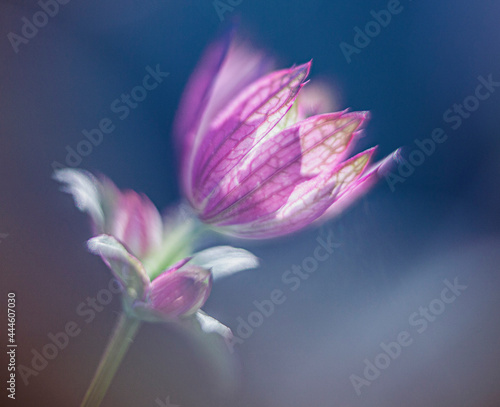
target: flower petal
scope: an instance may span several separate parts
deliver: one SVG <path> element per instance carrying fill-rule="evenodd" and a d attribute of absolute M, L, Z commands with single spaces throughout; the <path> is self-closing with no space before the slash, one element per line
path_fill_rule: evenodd
<path fill-rule="evenodd" d="M 144 195 L 131 190 L 121 192 L 111 181 L 104 177 L 97 178 L 84 170 L 64 169 L 54 172 L 54 178 L 64 184 L 63 190 L 73 195 L 77 207 L 90 215 L 94 234 L 108 234 L 113 236 L 126 246 L 131 253 L 142 260 L 148 254 L 161 246 L 163 235 L 163 224 L 161 216 L 152 202 Z"/>
<path fill-rule="evenodd" d="M 141 259 L 151 252 L 159 248 L 162 242 L 163 230 L 163 225 L 161 216 L 154 204 L 143 194 L 139 194 L 131 190 L 127 190 L 120 194 L 112 216 L 112 224 L 107 232 L 111 234 L 124 244 L 128 248 L 132 254 Z"/>
<path fill-rule="evenodd" d="M 192 148 L 193 140 L 196 132 L 195 129 L 199 124 L 209 99 L 209 95 L 229 49 L 232 33 L 229 33 L 210 45 L 204 53 L 190 78 L 185 90 L 180 101 L 174 125 L 174 131 L 183 153 L 187 153 Z"/>
<path fill-rule="evenodd" d="M 256 51 L 248 45 L 243 43 L 238 40 L 233 40 L 230 46 L 225 59 L 221 67 L 214 82 L 206 108 L 196 136 L 202 138 L 209 126 L 211 122 L 219 112 L 223 110 L 235 96 L 247 86 L 269 71 L 272 65 L 271 60 L 264 53 Z"/>
<path fill-rule="evenodd" d="M 400 149 L 398 149 L 377 163 L 373 164 L 358 180 L 352 183 L 343 191 L 338 195 L 335 201 L 318 220 L 320 222 L 325 221 L 334 217 L 341 213 L 355 201 L 363 195 L 381 179 L 392 168 L 395 163 L 395 159 Z"/>
<path fill-rule="evenodd" d="M 312 117 L 296 124 L 264 141 L 256 152 L 248 153 L 239 165 L 228 173 L 220 183 L 211 200 L 211 204 L 207 207 L 202 219 L 210 223 L 225 225 L 245 223 L 276 211 L 284 205 L 297 185 L 325 172 L 330 172 L 335 165 L 344 158 L 355 133 L 366 119 L 366 113 L 349 113 L 342 112 Z"/>
<path fill-rule="evenodd" d="M 214 318 L 206 314 L 200 310 L 190 318 L 182 320 L 183 326 L 190 335 L 185 337 L 190 340 L 197 355 L 203 358 L 203 362 L 210 367 L 210 378 L 214 388 L 222 394 L 235 394 L 238 385 L 240 369 L 237 359 L 232 356 L 234 349 L 233 336 L 230 329 Z"/>
<path fill-rule="evenodd" d="M 272 63 L 262 52 L 258 52 L 234 38 L 234 33 L 231 29 L 217 41 L 209 46 L 202 57 L 189 81 L 181 100 L 174 125 L 174 133 L 179 144 L 181 155 L 182 183 L 186 193 L 189 192 L 188 184 L 189 163 L 193 158 L 193 151 L 215 115 L 224 108 L 235 95 L 248 85 L 270 70 Z"/>
<path fill-rule="evenodd" d="M 233 336 L 231 329 L 224 325 L 219 321 L 200 310 L 195 315 L 196 319 L 200 324 L 202 331 L 209 334 L 213 333 L 217 334 L 221 336 L 225 339 L 231 339 Z"/>
<path fill-rule="evenodd" d="M 172 318 L 182 317 L 190 315 L 198 311 L 208 298 L 211 290 L 212 278 L 210 270 L 194 265 L 187 264 L 176 270 L 167 270 L 152 281 L 148 295 L 148 301 L 154 310 Z"/>
<path fill-rule="evenodd" d="M 103 233 L 105 226 L 105 216 L 102 205 L 102 195 L 99 186 L 99 182 L 93 175 L 86 171 L 74 169 L 67 168 L 56 170 L 52 177 L 63 184 L 62 190 L 72 195 L 78 209 L 83 212 L 87 212 L 90 216 L 92 221 L 93 227 L 96 233 Z"/>
<path fill-rule="evenodd" d="M 297 67 L 272 73 L 264 77 L 248 87 L 218 116 L 196 150 L 196 156 L 192 165 L 197 166 L 193 170 L 192 184 L 196 193 L 193 204 L 197 208 L 202 207 L 211 193 L 218 183 L 230 169 L 237 165 L 247 152 L 258 144 L 273 128 L 283 117 L 292 105 L 310 69 L 310 63 Z"/>
<path fill-rule="evenodd" d="M 248 238 L 269 238 L 289 234 L 306 226 L 315 220 L 327 210 L 341 193 L 359 178 L 362 174 L 374 152 L 374 147 L 355 156 L 339 165 L 329 174 L 323 174 L 298 185 L 291 194 L 287 203 L 275 213 L 242 225 L 229 226 L 221 227 L 224 231 L 236 236 Z"/>
<path fill-rule="evenodd" d="M 99 255 L 108 266 L 124 288 L 129 298 L 136 299 L 142 299 L 150 284 L 149 278 L 141 262 L 126 250 L 124 246 L 113 237 L 108 235 L 100 235 L 89 240 L 87 244 L 90 251 L 95 254 Z"/>
<path fill-rule="evenodd" d="M 207 249 L 194 254 L 190 264 L 197 265 L 211 270 L 214 280 L 219 278 L 228 276 L 237 272 L 258 267 L 259 261 L 257 257 L 251 253 L 243 249 L 236 248 L 229 246 L 220 246 Z"/>

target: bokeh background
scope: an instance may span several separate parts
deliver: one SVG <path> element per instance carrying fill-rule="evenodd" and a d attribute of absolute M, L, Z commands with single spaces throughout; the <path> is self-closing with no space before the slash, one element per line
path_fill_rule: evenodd
<path fill-rule="evenodd" d="M 282 289 L 287 299 L 235 350 L 233 370 L 224 370 L 184 336 L 165 326 L 144 324 L 124 361 L 102 406 L 160 406 L 164 405 L 191 406 L 330 406 L 500 406 L 499 305 L 500 223 L 499 208 L 500 87 L 455 130 L 442 119 L 445 111 L 474 93 L 480 76 L 500 81 L 500 2 L 489 0 L 400 1 L 401 12 L 348 63 L 341 50 L 340 42 L 352 44 L 356 26 L 363 28 L 373 17 L 369 12 L 387 9 L 388 1 L 221 1 L 230 6 L 221 18 L 212 0 L 123 0 L 69 0 L 16 54 L 7 37 L 10 32 L 20 34 L 24 16 L 30 20 L 41 7 L 34 1 L 1 1 L 0 8 L 0 241 L 2 344 L 7 342 L 5 316 L 8 290 L 17 293 L 17 364 L 30 366 L 33 349 L 38 351 L 49 342 L 48 334 L 62 331 L 68 321 L 76 321 L 83 331 L 25 386 L 18 374 L 16 400 L 9 400 L 3 388 L 1 405 L 38 406 L 78 406 L 96 367 L 121 305 L 117 295 L 88 325 L 76 311 L 79 304 L 108 286 L 110 275 L 102 262 L 84 249 L 90 234 L 88 222 L 51 178 L 53 161 L 64 163 L 67 145 L 73 148 L 83 139 L 82 130 L 96 128 L 102 118 L 111 117 L 117 126 L 78 166 L 107 175 L 121 187 L 145 192 L 160 209 L 180 201 L 171 129 L 176 107 L 189 76 L 204 48 L 234 18 L 238 18 L 242 34 L 256 45 L 274 54 L 282 67 L 314 59 L 311 77 L 330 82 L 339 108 L 370 110 L 373 115 L 359 149 L 377 144 L 379 159 L 402 145 L 404 158 L 415 149 L 414 140 L 428 138 L 435 127 L 444 128 L 449 138 L 393 191 L 385 181 L 340 217 L 318 228 L 269 242 L 231 242 L 254 252 L 263 260 L 261 268 L 225 279 L 215 286 L 204 310 L 234 329 L 255 310 L 254 301 L 268 300 L 272 289 Z M 379 344 L 393 342 L 401 331 L 408 331 L 414 341 L 358 395 L 350 379 L 352 374 L 362 377 L 366 359 L 372 362 L 382 351 Z M 121 121 L 110 110 L 111 102 L 142 82 L 146 66 L 159 66 L 170 75 Z M 313 254 L 319 238 L 331 235 L 335 243 L 335 251 L 293 292 L 282 280 L 283 273 Z M 446 279 L 468 286 L 420 335 L 409 322 L 411 315 L 440 296 Z M 2 380 L 7 379 L 7 362 L 2 351 Z"/>

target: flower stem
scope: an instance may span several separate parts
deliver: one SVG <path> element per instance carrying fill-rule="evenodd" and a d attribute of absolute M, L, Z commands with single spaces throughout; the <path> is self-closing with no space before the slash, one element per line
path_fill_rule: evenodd
<path fill-rule="evenodd" d="M 140 327 L 141 321 L 137 318 L 128 314 L 127 312 L 123 312 L 120 316 L 112 336 L 102 357 L 96 372 L 82 402 L 81 407 L 98 407 L 101 403 L 122 360 Z"/>
<path fill-rule="evenodd" d="M 158 276 L 162 271 L 191 254 L 192 244 L 205 229 L 205 225 L 199 221 L 192 219 L 188 219 L 187 221 L 174 228 L 163 241 L 161 250 L 158 250 L 156 255 L 150 256 L 142 261 L 151 279 L 152 280 Z"/>

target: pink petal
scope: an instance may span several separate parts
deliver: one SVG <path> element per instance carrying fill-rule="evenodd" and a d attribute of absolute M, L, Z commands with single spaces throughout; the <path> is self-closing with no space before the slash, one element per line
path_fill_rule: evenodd
<path fill-rule="evenodd" d="M 272 63 L 263 53 L 255 51 L 248 46 L 232 38 L 232 31 L 218 41 L 209 46 L 189 81 L 180 103 L 174 126 L 174 133 L 181 149 L 181 165 L 184 188 L 188 186 L 187 182 L 190 171 L 190 163 L 193 159 L 193 152 L 195 145 L 199 143 L 198 138 L 202 137 L 214 116 L 222 109 L 245 87 L 270 70 Z"/>
<path fill-rule="evenodd" d="M 244 90 L 216 119 L 196 150 L 196 155 L 192 181 L 196 195 L 193 196 L 195 207 L 200 208 L 207 196 L 225 174 L 238 163 L 245 154 L 268 134 L 290 108 L 310 69 L 310 63 L 294 68 L 273 73 L 259 80 Z"/>
<path fill-rule="evenodd" d="M 168 317 L 174 318 L 191 315 L 200 309 L 206 301 L 210 293 L 212 282 L 212 278 L 210 270 L 200 267 L 187 264 L 177 270 L 168 270 L 158 276 L 151 284 L 149 292 L 149 304 L 152 309 Z"/>
<path fill-rule="evenodd" d="M 193 139 L 196 133 L 194 129 L 198 126 L 207 104 L 211 90 L 227 54 L 231 39 L 231 35 L 226 35 L 219 40 L 211 44 L 205 52 L 190 78 L 185 90 L 180 101 L 174 125 L 174 133 L 184 154 L 192 147 Z"/>
<path fill-rule="evenodd" d="M 131 190 L 127 190 L 120 194 L 116 207 L 114 209 L 112 221 L 109 232 L 124 244 L 137 258 L 144 258 L 147 254 L 156 249 L 161 245 L 163 226 L 161 216 L 155 206 L 145 195 L 141 195 Z"/>
<path fill-rule="evenodd" d="M 373 164 L 363 175 L 363 176 L 353 183 L 339 195 L 335 201 L 318 220 L 320 222 L 333 218 L 342 212 L 348 207 L 352 205 L 355 201 L 365 194 L 392 168 L 395 163 L 395 158 L 399 150 L 397 150 L 377 163 Z"/>
<path fill-rule="evenodd" d="M 240 237 L 251 238 L 269 238 L 289 234 L 306 226 L 321 216 L 344 191 L 361 176 L 375 150 L 372 148 L 340 164 L 332 171 L 321 175 L 298 185 L 291 194 L 286 204 L 276 212 L 246 224 L 222 227 L 229 233 Z"/>
<path fill-rule="evenodd" d="M 226 225 L 249 222 L 279 209 L 286 203 L 296 186 L 324 172 L 331 172 L 337 163 L 343 159 L 356 131 L 366 118 L 366 113 L 332 113 L 307 119 L 271 137 L 247 154 L 239 165 L 231 170 L 220 183 L 205 211 L 203 220 L 220 225 Z"/>
<path fill-rule="evenodd" d="M 208 127 L 217 114 L 222 110 L 237 96 L 239 92 L 265 74 L 271 69 L 272 63 L 270 59 L 264 54 L 253 49 L 249 46 L 238 41 L 234 40 L 231 44 L 221 68 L 215 79 L 208 103 L 205 110 L 202 122 L 197 132 L 197 137 L 203 137 Z"/>

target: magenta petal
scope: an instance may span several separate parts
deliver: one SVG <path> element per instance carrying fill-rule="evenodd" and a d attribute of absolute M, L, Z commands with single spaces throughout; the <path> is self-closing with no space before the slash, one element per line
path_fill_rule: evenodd
<path fill-rule="evenodd" d="M 253 154 L 247 154 L 239 165 L 231 170 L 220 182 L 219 187 L 213 195 L 201 218 L 207 222 L 222 225 L 245 223 L 276 211 L 284 205 L 297 185 L 310 179 L 323 172 L 330 172 L 344 157 L 355 132 L 367 117 L 365 113 L 334 113 L 313 117 L 298 123 L 265 140 Z"/>
<path fill-rule="evenodd" d="M 310 69 L 310 63 L 294 68 L 276 72 L 268 75 L 246 88 L 213 122 L 210 129 L 196 149 L 195 166 L 192 173 L 192 183 L 195 193 L 193 197 L 195 206 L 199 208 L 223 176 L 240 161 L 243 156 L 266 136 L 283 117 L 290 108 Z"/>
<path fill-rule="evenodd" d="M 213 84 L 207 104 L 196 137 L 203 138 L 205 133 L 210 125 L 212 120 L 237 96 L 239 92 L 270 70 L 272 63 L 263 53 L 254 50 L 245 44 L 240 43 L 235 39 L 231 44 L 224 61 Z"/>
<path fill-rule="evenodd" d="M 133 191 L 130 190 L 120 193 L 116 207 L 114 209 L 112 220 L 110 227 L 110 233 L 127 246 L 127 247 L 137 258 L 143 258 L 150 252 L 158 248 L 161 244 L 163 229 L 162 219 L 157 209 L 151 201 L 144 195 L 140 195 Z"/>
<path fill-rule="evenodd" d="M 151 308 L 156 311 L 167 317 L 174 318 L 191 315 L 200 309 L 207 299 L 210 293 L 212 282 L 212 278 L 210 270 L 197 266 L 193 266 L 188 264 L 177 270 L 168 270 L 158 276 L 151 284 L 149 294 L 149 303 Z"/>
<path fill-rule="evenodd" d="M 333 218 L 342 212 L 354 202 L 369 191 L 395 164 L 395 158 L 398 153 L 399 149 L 394 152 L 379 162 L 374 164 L 364 172 L 363 176 L 356 181 L 352 183 L 343 191 L 338 195 L 336 200 L 318 220 L 321 222 Z"/>
<path fill-rule="evenodd" d="M 190 78 L 180 102 L 174 126 L 174 132 L 183 151 L 186 152 L 192 147 L 192 140 L 196 133 L 194 129 L 199 124 L 205 108 L 208 101 L 210 92 L 220 70 L 229 48 L 231 35 L 223 36 L 219 41 L 213 43 L 208 47 Z"/>
<path fill-rule="evenodd" d="M 305 227 L 318 218 L 334 203 L 338 196 L 361 176 L 375 150 L 372 148 L 340 164 L 330 173 L 324 173 L 319 176 L 298 185 L 291 194 L 286 204 L 274 213 L 255 220 L 249 223 L 223 227 L 228 233 L 241 237 L 250 238 L 267 238 L 279 236 L 291 233 Z"/>
<path fill-rule="evenodd" d="M 245 87 L 271 69 L 271 62 L 263 53 L 252 50 L 251 48 L 232 39 L 232 31 L 218 41 L 209 46 L 189 81 L 180 103 L 174 126 L 174 133 L 181 149 L 181 166 L 183 174 L 183 186 L 186 190 L 189 185 L 186 175 L 189 171 L 188 165 L 193 158 L 193 151 L 198 138 L 202 137 L 214 116 L 218 113 Z"/>

